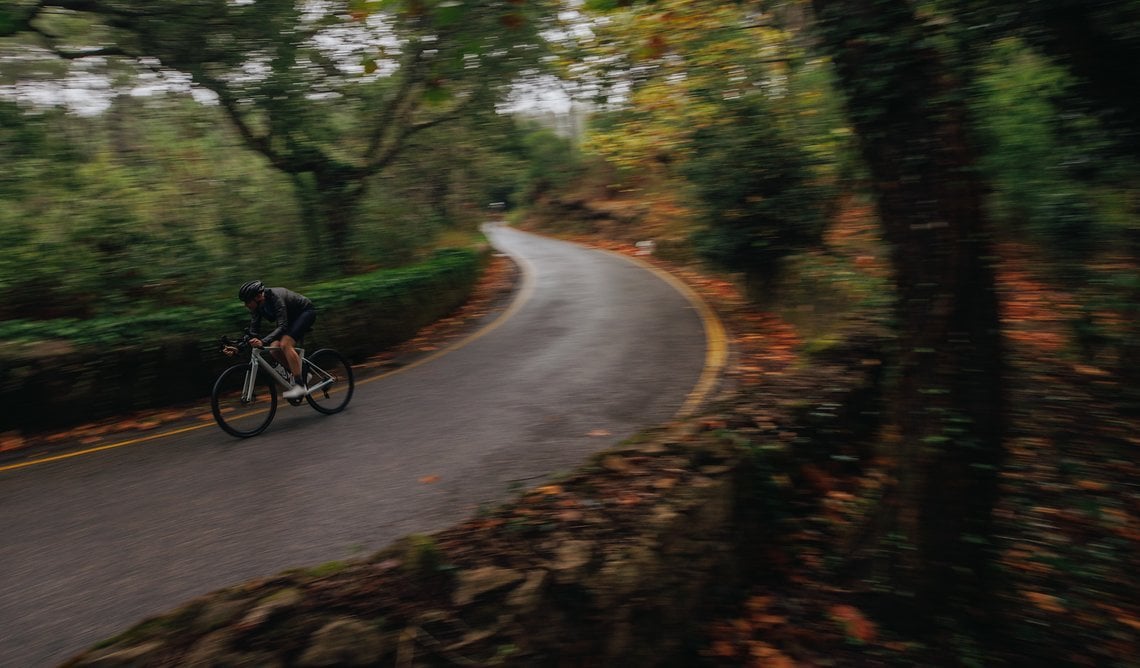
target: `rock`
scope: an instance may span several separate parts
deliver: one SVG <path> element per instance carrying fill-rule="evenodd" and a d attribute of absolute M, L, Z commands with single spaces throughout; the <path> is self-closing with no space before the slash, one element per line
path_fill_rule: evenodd
<path fill-rule="evenodd" d="M 236 634 L 230 629 L 222 629 L 206 636 L 197 642 L 183 659 L 181 663 L 189 668 L 201 668 L 224 665 L 235 665 L 234 658 L 231 654 L 230 645 Z"/>
<path fill-rule="evenodd" d="M 458 576 L 458 585 L 453 596 L 453 602 L 458 606 L 466 606 L 478 597 L 513 585 L 525 579 L 525 575 L 519 571 L 491 566 L 487 566 L 463 572 Z"/>
<path fill-rule="evenodd" d="M 540 606 L 545 585 L 548 579 L 548 573 L 544 570 L 533 570 L 526 575 L 526 580 L 507 597 L 507 604 L 516 609 L 518 613 L 526 615 L 532 613 Z"/>
<path fill-rule="evenodd" d="M 297 665 L 305 667 L 340 666 L 356 666 L 373 665 L 379 662 L 384 653 L 384 645 L 383 636 L 377 628 L 370 624 L 357 619 L 345 617 L 330 621 L 313 634 L 310 645 L 300 658 Z"/>
<path fill-rule="evenodd" d="M 202 610 L 193 623 L 193 627 L 197 632 L 206 633 L 233 623 L 249 604 L 249 600 L 239 599 L 221 599 L 207 602 Z"/>
<path fill-rule="evenodd" d="M 144 665 L 163 649 L 164 644 L 158 640 L 124 648 L 113 647 L 97 652 L 78 661 L 74 666 L 85 668 L 102 668 L 116 666 Z"/>
<path fill-rule="evenodd" d="M 288 588 L 279 591 L 261 600 L 237 625 L 241 631 L 250 631 L 259 627 L 276 614 L 295 606 L 302 600 L 301 592 L 293 588 Z"/>
<path fill-rule="evenodd" d="M 550 564 L 550 568 L 555 574 L 559 582 L 567 582 L 572 581 L 584 574 L 586 568 L 592 559 L 593 553 L 592 545 L 588 541 L 574 540 L 566 540 L 558 548 L 554 561 Z"/>

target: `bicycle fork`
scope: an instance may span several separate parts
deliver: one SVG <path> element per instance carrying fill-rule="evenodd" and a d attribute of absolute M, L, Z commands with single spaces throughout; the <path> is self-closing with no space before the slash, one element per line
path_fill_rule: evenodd
<path fill-rule="evenodd" d="M 253 402 L 254 398 L 254 391 L 257 374 L 257 368 L 259 360 L 253 359 L 245 375 L 245 380 L 241 398 L 243 404 L 248 404 Z"/>

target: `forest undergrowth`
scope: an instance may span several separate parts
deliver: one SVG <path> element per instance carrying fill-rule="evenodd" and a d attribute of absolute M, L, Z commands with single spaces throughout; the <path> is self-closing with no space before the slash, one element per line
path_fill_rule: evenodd
<path fill-rule="evenodd" d="M 1082 358 L 1072 323 L 1081 313 L 1081 296 L 1041 274 L 1036 249 L 1013 243 L 999 244 L 998 278 L 1008 365 L 1011 414 L 1001 500 L 995 512 L 1001 558 L 999 599 L 1009 621 L 990 648 L 963 637 L 951 654 L 878 619 L 868 596 L 871 583 L 845 574 L 854 538 L 867 526 L 868 514 L 890 480 L 890 472 L 872 447 L 851 446 L 860 455 L 842 466 L 821 466 L 804 458 L 776 476 L 792 509 L 763 552 L 764 565 L 752 588 L 730 607 L 703 621 L 706 640 L 697 653 L 708 665 L 795 666 L 1011 665 L 1140 666 L 1140 485 L 1140 419 L 1122 404 L 1123 389 L 1108 369 Z M 835 350 L 821 357 L 811 354 L 820 328 L 791 323 L 805 310 L 792 305 L 758 307 L 744 299 L 733 282 L 651 258 L 642 258 L 669 268 L 702 294 L 720 313 L 732 338 L 734 358 L 726 377 L 734 397 L 706 419 L 707 428 L 723 429 L 748 442 L 798 442 L 789 414 L 807 401 L 823 402 L 850 370 L 881 363 L 874 342 L 882 336 L 883 313 L 846 314 L 841 330 L 846 343 L 835 345 L 835 335 L 825 336 Z M 828 237 L 828 252 L 870 277 L 886 276 L 886 251 L 879 239 L 868 209 L 856 207 L 844 213 Z M 577 240 L 632 254 L 637 253 L 628 232 L 621 241 L 590 234 L 574 235 Z M 609 238 L 615 228 L 599 225 Z"/>

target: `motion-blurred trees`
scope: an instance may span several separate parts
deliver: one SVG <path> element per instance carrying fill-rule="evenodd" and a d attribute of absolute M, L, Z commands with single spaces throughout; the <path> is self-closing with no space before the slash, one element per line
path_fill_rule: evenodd
<path fill-rule="evenodd" d="M 993 583 L 991 517 L 1004 450 L 1005 376 L 993 267 L 994 221 L 1005 235 L 1041 246 L 1063 280 L 1117 285 L 1086 295 L 1116 303 L 1086 306 L 1103 312 L 1123 339 L 1119 355 L 1122 381 L 1135 354 L 1140 281 L 1095 266 L 1134 267 L 1138 257 L 1114 263 L 1095 249 L 1137 247 L 1135 188 L 1140 86 L 1135 86 L 1140 16 L 1134 2 L 1072 0 L 909 2 L 898 0 L 841 0 L 683 3 L 595 0 L 584 5 L 600 18 L 579 38 L 567 69 L 601 107 L 586 146 L 642 180 L 648 173 L 670 182 L 685 175 L 718 249 L 737 259 L 734 268 L 759 276 L 769 261 L 730 251 L 756 249 L 754 233 L 769 242 L 802 248 L 815 238 L 808 214 L 822 198 L 798 197 L 812 187 L 840 184 L 872 192 L 892 254 L 897 339 L 887 440 L 900 483 L 884 505 L 876 556 L 880 584 L 913 611 L 984 621 Z M 854 162 L 845 155 L 845 123 L 832 112 L 837 97 L 843 98 L 863 159 Z M 743 215 L 769 206 L 780 215 Z M 843 95 L 834 95 L 833 72 Z"/>
<path fill-rule="evenodd" d="M 787 34 L 753 12 L 755 3 L 734 4 L 708 0 L 692 1 L 670 0 L 649 3 L 596 1 L 585 4 L 603 17 L 590 25 L 586 36 L 563 43 L 565 57 L 571 61 L 566 69 L 583 95 L 589 95 L 612 117 L 587 138 L 586 148 L 603 156 L 619 166 L 638 171 L 649 169 L 664 170 L 684 160 L 691 132 L 716 121 L 723 100 L 761 91 L 780 95 L 792 53 Z"/>
<path fill-rule="evenodd" d="M 885 236 L 891 246 L 896 289 L 898 348 L 888 420 L 897 429 L 892 456 L 898 483 L 879 533 L 876 560 L 884 587 L 918 619 L 933 622 L 949 612 L 952 618 L 981 621 L 994 611 L 992 513 L 998 492 L 998 471 L 1002 460 L 1006 402 L 1001 339 L 988 224 L 958 52 L 939 38 L 938 29 L 917 16 L 915 4 L 901 0 L 814 0 L 823 44 L 834 60 L 868 169 Z"/>
<path fill-rule="evenodd" d="M 287 262 L 301 252 L 295 235 L 267 235 L 275 225 L 295 226 L 297 217 L 287 180 L 246 151 L 215 108 L 205 108 L 184 97 L 174 96 L 119 97 L 103 115 L 80 116 L 52 108 L 33 113 L 10 102 L 0 100 L 0 158 L 5 166 L 0 184 L 5 206 L 0 207 L 0 236 L 7 250 L 0 258 L 0 288 L 7 297 L 0 306 L 0 319 L 48 319 L 58 317 L 84 317 L 212 300 L 223 288 L 226 295 L 244 274 L 260 274 L 273 265 L 274 280 L 296 279 Z"/>
<path fill-rule="evenodd" d="M 1086 264 L 1094 264 L 1090 239 L 1101 242 L 1095 247 L 1119 249 L 1128 255 L 1128 268 L 1123 271 L 1101 271 L 1099 276 L 1087 275 L 1081 267 L 1066 266 L 1070 280 L 1100 284 L 1100 294 L 1086 295 L 1123 322 L 1116 337 L 1118 341 L 1115 366 L 1124 388 L 1140 388 L 1140 278 L 1133 269 L 1140 261 L 1140 199 L 1137 195 L 1140 178 L 1140 73 L 1134 65 L 1140 58 L 1140 4 L 1126 0 L 1041 0 L 1013 1 L 958 0 L 949 4 L 960 20 L 991 40 L 1020 40 L 1068 72 L 1065 90 L 1051 97 L 1059 118 L 1069 121 L 1056 129 L 1066 140 L 1066 166 L 1071 183 L 1085 189 L 1081 196 L 1060 201 L 1061 211 L 1051 211 L 1049 217 L 1067 223 L 1073 233 L 1058 241 L 1074 249 L 1070 253 Z M 1092 315 L 1096 305 L 1089 305 L 1087 316 L 1076 324 L 1080 335 L 1103 339 L 1107 337 L 1103 327 Z M 1133 401 L 1140 402 L 1140 395 L 1133 389 Z M 1085 141 L 1073 142 L 1073 133 Z"/>
<path fill-rule="evenodd" d="M 900 0 L 815 1 L 817 24 L 809 32 L 804 3 L 598 3 L 613 12 L 587 50 L 586 64 L 604 72 L 590 78 L 616 110 L 613 121 L 592 142 L 643 168 L 689 175 L 723 248 L 745 249 L 735 268 L 763 277 L 774 258 L 756 250 L 766 247 L 786 254 L 819 238 L 813 210 L 826 200 L 811 189 L 858 172 L 844 164 L 842 122 L 832 112 L 831 79 L 818 73 L 834 66 L 888 242 L 893 247 L 898 353 L 892 364 L 890 454 L 897 466 L 898 487 L 886 506 L 875 558 L 881 585 L 912 611 L 984 614 L 992 585 L 990 529 L 1001 460 L 1005 402 L 1000 331 L 986 215 L 961 54 L 916 5 Z M 802 157 L 803 153 L 829 158 L 824 169 Z M 821 42 L 830 61 L 813 56 L 814 45 Z"/>
<path fill-rule="evenodd" d="M 566 71 L 582 94 L 592 96 L 599 107 L 583 150 L 606 158 L 635 183 L 657 178 L 679 192 L 691 191 L 693 207 L 704 226 L 694 241 L 704 257 L 733 272 L 741 272 L 757 297 L 768 293 L 786 255 L 818 244 L 825 212 L 836 193 L 845 138 L 833 132 L 840 124 L 825 61 L 810 58 L 799 35 L 759 2 L 727 3 L 718 0 L 639 2 L 596 0 L 585 5 L 600 16 L 579 39 L 565 42 Z"/>
<path fill-rule="evenodd" d="M 212 91 L 247 145 L 291 178 L 303 211 L 309 245 L 324 242 L 325 255 L 315 249 L 308 255 L 310 272 L 351 265 L 350 240 L 355 215 L 371 178 L 407 149 L 411 138 L 429 128 L 493 107 L 504 98 L 515 77 L 542 67 L 543 41 L 540 32 L 553 14 L 553 2 L 492 2 L 421 0 L 345 0 L 311 3 L 283 0 L 244 2 L 217 0 L 157 3 L 146 0 L 42 0 L 17 3 L 0 12 L 0 36 L 34 36 L 38 44 L 65 59 L 124 58 L 150 68 L 187 74 L 196 86 Z"/>
<path fill-rule="evenodd" d="M 137 96 L 117 95 L 103 113 L 87 114 L 0 100 L 0 214 L 0 239 L 7 250 L 0 258 L 0 319 L 43 319 L 146 312 L 159 308 L 231 299 L 233 286 L 253 275 L 279 284 L 303 286 L 310 283 L 295 261 L 305 256 L 308 240 L 301 231 L 301 214 L 289 179 L 248 148 L 217 106 L 200 104 L 182 92 Z M 509 115 L 424 130 L 382 174 L 371 179 L 349 241 L 356 261 L 367 269 L 398 266 L 421 259 L 426 251 L 441 244 L 467 245 L 486 216 L 486 204 L 515 189 L 526 155 L 509 153 L 503 143 L 525 136 Z"/>

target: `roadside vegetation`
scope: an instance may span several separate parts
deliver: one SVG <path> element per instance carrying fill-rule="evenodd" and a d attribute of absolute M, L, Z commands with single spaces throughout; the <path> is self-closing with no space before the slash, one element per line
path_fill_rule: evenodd
<path fill-rule="evenodd" d="M 301 209 L 286 179 L 265 164 L 265 160 L 247 150 L 218 111 L 173 94 L 141 98 L 121 97 L 103 115 L 79 116 L 59 110 L 25 109 L 10 101 L 0 101 L 6 169 L 0 180 L 6 205 L 0 213 L 6 253 L 0 261 L 0 284 L 8 297 L 0 307 L 2 320 L 40 321 L 117 317 L 126 320 L 178 307 L 225 309 L 234 304 L 234 286 L 255 275 L 272 284 L 301 288 L 347 276 L 406 266 L 424 260 L 440 247 L 471 247 L 480 243 L 479 225 L 486 220 L 487 204 L 522 187 L 526 154 L 509 146 L 540 130 L 502 124 L 452 133 L 448 138 L 462 159 L 418 149 L 374 185 L 347 250 L 353 271 L 340 272 L 339 261 L 304 232 Z M 442 180 L 441 192 L 432 192 L 421 176 L 426 171 Z"/>
<path fill-rule="evenodd" d="M 41 331 L 35 323 L 81 322 L 229 302 L 231 287 L 253 273 L 272 283 L 306 286 L 414 264 L 442 246 L 473 239 L 490 202 L 503 202 L 512 222 L 627 250 L 651 240 L 655 260 L 693 277 L 730 320 L 740 355 L 728 393 L 703 422 L 763 461 L 773 544 L 749 588 L 734 591 L 702 626 L 707 642 L 693 653 L 711 664 L 786 665 L 832 661 L 864 665 L 1131 665 L 1140 645 L 1139 500 L 1134 482 L 1140 396 L 1140 81 L 1140 16 L 1132 2 L 834 0 L 753 2 L 592 0 L 559 15 L 544 3 L 499 3 L 494 16 L 455 2 L 346 2 L 315 18 L 284 2 L 259 15 L 248 2 L 149 11 L 142 0 L 90 4 L 78 13 L 50 0 L 0 10 L 7 83 L 60 76 L 92 34 L 116 37 L 97 66 L 131 81 L 148 70 L 185 74 L 213 103 L 199 104 L 182 91 L 144 97 L 118 95 L 100 115 L 81 116 L 10 99 L 0 101 L 0 185 L 4 332 Z M 558 75 L 591 109 L 584 137 L 571 139 L 497 113 L 513 81 Z M 874 393 L 852 413 L 832 393 L 853 375 L 874 376 Z M 321 31 L 372 45 L 346 54 L 322 50 Z M 180 49 L 201 34 L 217 48 Z"/>

